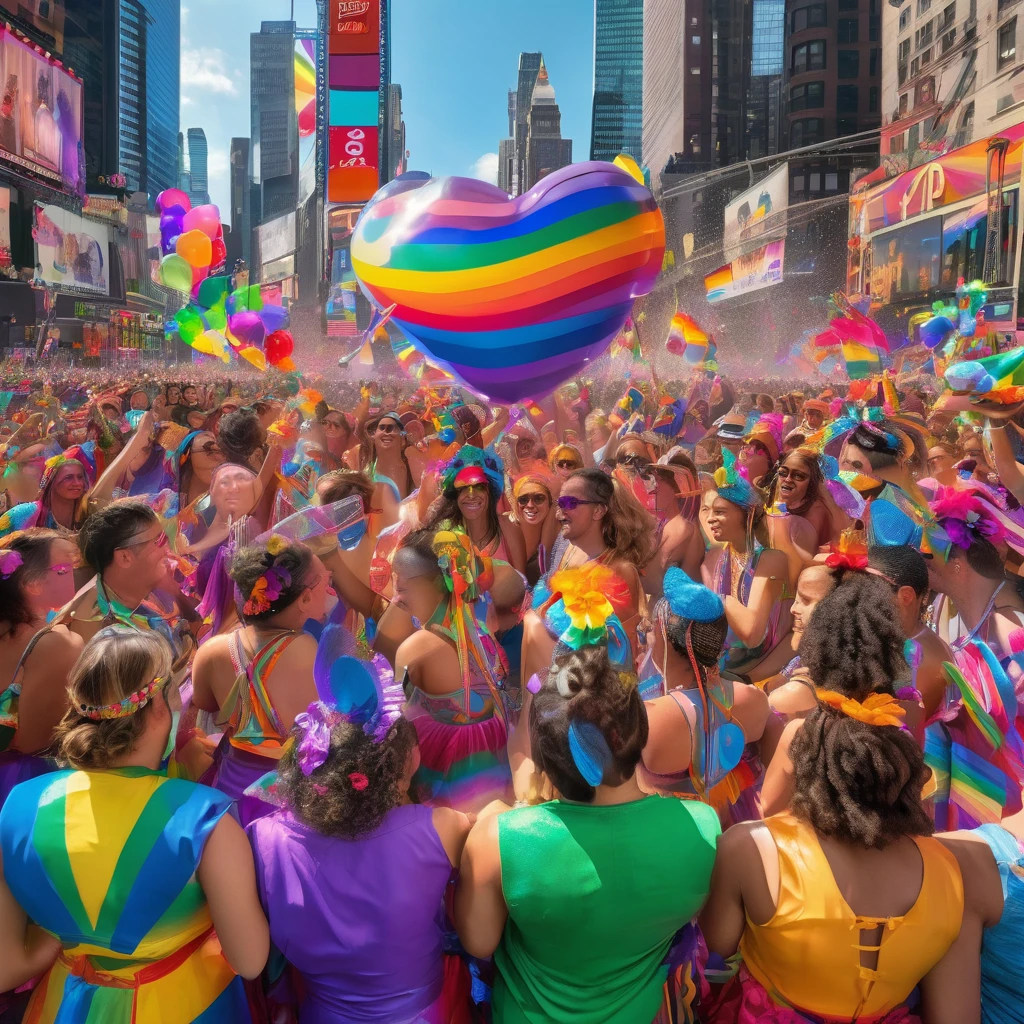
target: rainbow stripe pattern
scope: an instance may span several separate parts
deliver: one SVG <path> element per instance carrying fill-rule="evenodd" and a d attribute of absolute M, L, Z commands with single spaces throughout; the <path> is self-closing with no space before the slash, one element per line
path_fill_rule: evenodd
<path fill-rule="evenodd" d="M 672 318 L 666 343 L 666 349 L 669 353 L 682 357 L 689 365 L 698 365 L 704 361 L 707 355 L 710 342 L 709 336 L 692 317 L 683 312 L 677 312 Z"/>
<path fill-rule="evenodd" d="M 401 175 L 378 192 L 360 215 L 351 243 L 352 266 L 368 298 L 381 308 L 394 304 L 393 320 L 411 342 L 433 361 L 488 398 L 509 403 L 545 395 L 604 351 L 628 320 L 635 298 L 648 293 L 661 269 L 666 235 L 661 213 L 633 162 L 619 157 L 618 163 L 584 162 L 554 171 L 524 195 L 512 200 L 496 186 L 466 178 L 433 179 L 418 171 Z"/>
<path fill-rule="evenodd" d="M 61 939 L 63 950 L 35 990 L 24 1019 L 29 1024 L 231 1024 L 251 1020 L 243 986 L 224 958 L 213 930 L 207 902 L 195 875 L 206 840 L 230 805 L 229 799 L 213 790 L 143 768 L 126 768 L 103 772 L 63 771 L 15 786 L 0 815 L 0 839 L 6 883 L 31 920 Z"/>

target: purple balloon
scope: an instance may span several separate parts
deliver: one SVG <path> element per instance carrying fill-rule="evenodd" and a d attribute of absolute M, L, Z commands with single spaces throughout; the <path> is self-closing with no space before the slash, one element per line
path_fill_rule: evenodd
<path fill-rule="evenodd" d="M 281 306 L 273 305 L 264 305 L 258 314 L 266 329 L 267 335 L 277 330 L 284 329 L 289 324 L 289 315 L 288 310 Z"/>
<path fill-rule="evenodd" d="M 261 349 L 267 333 L 267 329 L 257 313 L 249 311 L 241 311 L 229 317 L 229 330 L 242 347 L 249 346 Z"/>

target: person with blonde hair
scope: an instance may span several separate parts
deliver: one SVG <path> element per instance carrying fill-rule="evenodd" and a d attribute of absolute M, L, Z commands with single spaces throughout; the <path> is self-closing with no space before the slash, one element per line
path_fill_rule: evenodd
<path fill-rule="evenodd" d="M 46 970 L 29 1004 L 25 1019 L 40 1023 L 130 1020 L 139 1024 L 185 1024 L 196 1021 L 249 1022 L 250 1013 L 240 975 L 254 979 L 266 964 L 270 932 L 258 898 L 252 854 L 243 831 L 228 813 L 231 800 L 212 789 L 163 774 L 160 765 L 172 741 L 172 715 L 167 698 L 173 660 L 167 643 L 156 634 L 111 625 L 102 629 L 86 646 L 69 680 L 69 707 L 57 731 L 58 759 L 69 768 L 16 786 L 0 814 L 3 877 L 0 886 L 0 989 L 11 989 Z"/>

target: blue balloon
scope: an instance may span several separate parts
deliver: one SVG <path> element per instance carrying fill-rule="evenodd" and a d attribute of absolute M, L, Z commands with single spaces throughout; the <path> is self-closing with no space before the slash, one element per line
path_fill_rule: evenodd
<path fill-rule="evenodd" d="M 289 314 L 287 309 L 282 306 L 272 305 L 264 305 L 261 310 L 257 314 L 265 325 L 268 334 L 286 328 L 289 322 Z"/>

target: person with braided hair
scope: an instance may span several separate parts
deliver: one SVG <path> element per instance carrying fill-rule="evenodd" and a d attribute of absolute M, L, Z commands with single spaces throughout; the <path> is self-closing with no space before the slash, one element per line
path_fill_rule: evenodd
<path fill-rule="evenodd" d="M 930 774 L 919 746 L 904 726 L 905 712 L 889 690 L 872 688 L 869 680 L 855 695 L 824 689 L 791 744 L 794 779 L 792 810 L 733 827 L 719 842 L 711 894 L 699 920 L 717 973 L 710 1003 L 702 1003 L 702 1019 L 709 1024 L 769 1024 L 796 1021 L 856 1021 L 862 1024 L 960 1024 L 980 1019 L 976 953 L 972 968 L 964 919 L 964 884 L 960 861 L 932 836 L 933 825 L 920 796 Z M 831 617 L 820 613 L 828 598 L 819 607 L 813 626 Z M 921 1008 L 910 1005 L 919 993 Z"/>
<path fill-rule="evenodd" d="M 720 826 L 715 812 L 705 804 L 644 795 L 635 773 L 649 734 L 644 704 L 635 685 L 624 685 L 621 669 L 604 645 L 587 644 L 556 656 L 546 681 L 535 692 L 528 714 L 532 749 L 538 766 L 556 790 L 557 800 L 481 815 L 465 846 L 454 904 L 454 922 L 466 951 L 479 958 L 494 954 L 497 972 L 492 1003 L 494 1024 L 647 1024 L 692 1019 L 676 1015 L 690 990 L 695 936 L 686 926 L 705 900 Z"/>

